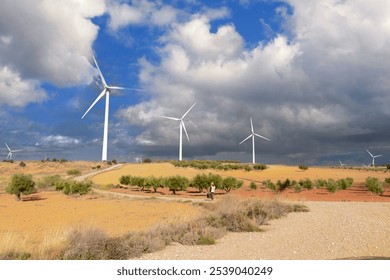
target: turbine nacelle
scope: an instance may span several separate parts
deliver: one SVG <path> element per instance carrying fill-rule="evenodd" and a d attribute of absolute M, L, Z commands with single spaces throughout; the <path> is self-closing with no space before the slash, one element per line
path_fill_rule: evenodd
<path fill-rule="evenodd" d="M 166 116 L 160 116 L 163 118 L 172 120 L 181 122 L 180 123 L 180 136 L 179 153 L 179 161 L 183 160 L 182 159 L 182 131 L 184 128 L 184 131 L 186 135 L 188 141 L 190 142 L 190 140 L 185 126 L 184 121 L 183 121 L 186 116 L 192 109 L 196 104 L 195 102 L 185 113 L 181 118 L 170 117 Z"/>
<path fill-rule="evenodd" d="M 255 136 L 266 140 L 269 141 L 271 140 L 267 138 L 254 132 L 253 124 L 252 119 L 250 116 L 251 132 L 251 134 L 238 144 L 241 144 L 245 142 L 247 140 L 252 137 L 252 158 L 253 158 L 252 162 L 254 165 L 255 161 Z"/>

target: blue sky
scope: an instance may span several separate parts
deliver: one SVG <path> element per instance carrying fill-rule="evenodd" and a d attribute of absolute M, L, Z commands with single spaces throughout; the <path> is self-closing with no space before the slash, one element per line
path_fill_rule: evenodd
<path fill-rule="evenodd" d="M 143 91 L 124 90 L 111 95 L 109 133 L 108 158 L 132 162 L 138 157 L 157 159 L 178 159 L 179 124 L 159 117 L 163 115 L 179 117 L 194 103 L 198 103 L 184 120 L 191 142 L 183 139 L 183 158 L 188 159 L 232 159 L 250 162 L 252 149 L 250 141 L 238 145 L 250 132 L 249 117 L 253 118 L 255 132 L 270 138 L 271 142 L 256 139 L 257 162 L 295 164 L 337 164 L 339 159 L 348 164 L 368 164 L 371 158 L 365 150 L 384 155 L 375 162 L 382 164 L 389 162 L 390 152 L 389 138 L 390 70 L 390 20 L 390 2 L 379 0 L 369 7 L 362 0 L 274 1 L 260 0 L 188 1 L 115 0 L 73 1 L 4 0 L 0 4 L 0 69 L 0 141 L 23 151 L 13 156 L 17 159 L 65 158 L 75 160 L 100 160 L 101 156 L 104 110 L 103 99 L 84 118 L 80 119 L 102 89 L 92 58 L 94 54 L 108 83 Z M 1 156 L 7 156 L 6 146 L 2 143 Z"/>

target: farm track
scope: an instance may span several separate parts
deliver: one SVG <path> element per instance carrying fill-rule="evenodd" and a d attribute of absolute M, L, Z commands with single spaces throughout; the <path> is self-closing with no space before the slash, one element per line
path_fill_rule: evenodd
<path fill-rule="evenodd" d="M 378 202 L 374 203 L 368 202 L 305 202 L 311 212 L 299 213 L 291 213 L 286 217 L 271 221 L 269 225 L 263 227 L 264 232 L 256 233 L 231 233 L 218 240 L 217 244 L 208 246 L 186 246 L 178 244 L 171 245 L 161 251 L 144 255 L 139 259 L 150 260 L 169 259 L 182 260 L 206 260 L 213 259 L 218 260 L 251 259 L 290 260 L 288 259 L 301 260 L 362 259 L 390 259 L 390 204 Z"/>

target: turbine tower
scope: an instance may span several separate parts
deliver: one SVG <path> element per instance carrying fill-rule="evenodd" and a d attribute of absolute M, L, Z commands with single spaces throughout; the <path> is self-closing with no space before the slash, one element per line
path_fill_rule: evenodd
<path fill-rule="evenodd" d="M 247 140 L 251 137 L 252 137 L 252 163 L 255 164 L 255 136 L 262 138 L 269 141 L 271 140 L 254 132 L 253 124 L 252 119 L 250 116 L 251 131 L 251 134 L 249 136 L 239 143 L 240 144 L 241 144 Z"/>
<path fill-rule="evenodd" d="M 107 157 L 108 135 L 108 125 L 109 107 L 110 91 L 119 89 L 120 90 L 124 89 L 126 88 L 116 86 L 112 86 L 107 84 L 94 56 L 93 59 L 98 70 L 102 84 L 103 84 L 103 90 L 84 114 L 81 118 L 83 119 L 96 103 L 105 96 L 106 100 L 105 107 L 104 130 L 103 135 L 102 159 L 102 161 L 107 161 Z M 136 90 L 138 89 L 134 89 L 132 90 Z"/>
<path fill-rule="evenodd" d="M 12 160 L 12 157 L 14 152 L 19 152 L 23 150 L 14 150 L 10 149 L 10 148 L 7 144 L 6 142 L 5 144 L 9 152 L 6 158 L 6 160 Z"/>
<path fill-rule="evenodd" d="M 375 167 L 375 158 L 383 156 L 381 155 L 376 155 L 374 156 L 367 148 L 366 150 L 370 155 L 372 158 L 372 166 Z"/>
<path fill-rule="evenodd" d="M 182 161 L 182 131 L 184 128 L 184 131 L 189 142 L 190 142 L 190 140 L 187 132 L 185 126 L 184 121 L 183 121 L 186 116 L 190 111 L 196 104 L 197 103 L 194 103 L 181 118 L 176 118 L 172 117 L 160 116 L 163 118 L 169 119 L 171 120 L 180 121 L 180 132 L 179 149 L 179 161 Z"/>

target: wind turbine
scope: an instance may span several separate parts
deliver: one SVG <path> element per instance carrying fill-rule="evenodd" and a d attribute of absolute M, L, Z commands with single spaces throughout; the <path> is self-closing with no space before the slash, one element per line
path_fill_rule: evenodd
<path fill-rule="evenodd" d="M 7 144 L 6 142 L 5 144 L 9 152 L 6 158 L 6 160 L 12 160 L 12 157 L 14 152 L 19 152 L 23 150 L 14 150 L 10 149 L 10 148 Z"/>
<path fill-rule="evenodd" d="M 381 155 L 376 155 L 374 156 L 367 148 L 366 150 L 370 155 L 372 158 L 372 166 L 375 167 L 375 158 L 383 156 Z"/>
<path fill-rule="evenodd" d="M 176 118 L 172 117 L 160 116 L 163 118 L 169 119 L 171 120 L 180 121 L 180 135 L 179 152 L 179 161 L 182 161 L 182 131 L 184 128 L 184 131 L 189 142 L 190 142 L 190 140 L 188 134 L 186 130 L 185 125 L 183 120 L 190 111 L 196 104 L 197 103 L 194 103 L 181 118 Z"/>
<path fill-rule="evenodd" d="M 340 166 L 346 166 L 346 164 L 342 163 L 341 160 L 339 160 Z"/>
<path fill-rule="evenodd" d="M 127 89 L 122 87 L 109 85 L 107 84 L 94 56 L 93 59 L 98 70 L 103 86 L 103 90 L 84 114 L 81 118 L 83 119 L 96 103 L 105 96 L 106 100 L 105 107 L 104 130 L 103 135 L 102 159 L 102 161 L 107 161 L 107 156 L 108 134 L 108 124 L 109 108 L 109 104 L 110 94 L 111 90 L 120 90 Z M 137 89 L 131 89 L 134 90 L 139 90 Z"/>
<path fill-rule="evenodd" d="M 255 136 L 262 138 L 269 141 L 271 140 L 254 132 L 253 124 L 252 119 L 250 116 L 251 130 L 251 134 L 249 136 L 239 143 L 240 144 L 241 144 L 247 140 L 251 137 L 252 137 L 252 159 L 254 165 L 255 163 Z"/>

